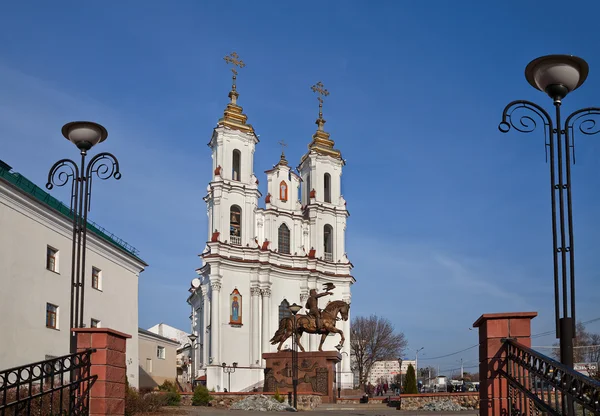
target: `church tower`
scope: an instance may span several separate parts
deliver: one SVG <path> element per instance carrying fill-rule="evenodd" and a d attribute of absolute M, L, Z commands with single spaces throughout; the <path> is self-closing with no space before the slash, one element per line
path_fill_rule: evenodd
<path fill-rule="evenodd" d="M 306 214 L 309 220 L 311 249 L 315 251 L 316 257 L 333 263 L 348 262 L 345 252 L 345 239 L 346 219 L 349 215 L 346 209 L 346 203 L 341 192 L 341 183 L 342 169 L 345 163 L 339 150 L 334 149 L 334 141 L 330 139 L 330 134 L 324 130 L 325 121 L 323 117 L 323 98 L 329 95 L 328 91 L 320 81 L 311 88 L 318 94 L 319 106 L 319 115 L 316 121 L 318 127 L 316 133 L 312 137 L 312 142 L 308 145 L 309 151 L 302 158 L 298 168 L 304 185 L 302 192 L 302 202 Z"/>
<path fill-rule="evenodd" d="M 239 95 L 236 88 L 237 69 L 245 66 L 237 54 L 233 53 L 224 59 L 233 66 L 233 83 L 223 117 L 218 120 L 209 143 L 212 159 L 212 177 L 205 196 L 208 218 L 207 242 L 201 254 L 202 266 L 196 270 L 198 278 L 193 280 L 188 301 L 192 308 L 192 332 L 197 338 L 193 351 L 194 378 L 204 377 L 207 387 L 216 391 L 248 391 L 263 385 L 265 363 L 261 354 L 276 351 L 277 346 L 270 343 L 282 317 L 292 316 L 288 306 L 296 302 L 304 307 L 311 288 L 321 292 L 324 285 L 335 286 L 330 297 L 321 301 L 321 310 L 327 306 L 327 300 L 343 300 L 350 303 L 351 286 L 355 281 L 351 274 L 352 266 L 345 254 L 345 232 L 347 212 L 340 185 L 343 160 L 323 128 L 322 97 L 328 94 L 320 82 L 312 88 L 319 93 L 319 108 L 318 129 L 297 171 L 292 168 L 283 151 L 277 163 L 266 172 L 266 194 L 263 201 L 253 167 L 255 147 L 259 140 L 238 102 Z M 342 387 L 351 387 L 353 379 L 350 369 L 350 321 L 342 321 L 336 326 L 344 332 L 346 340 L 342 350 Z M 308 351 L 317 351 L 321 337 L 317 334 L 303 334 L 301 341 Z M 341 338 L 337 335 L 325 339 L 324 349 L 333 351 Z M 235 364 L 238 369 L 230 379 L 222 367 Z M 292 346 L 289 338 L 283 348 Z"/>

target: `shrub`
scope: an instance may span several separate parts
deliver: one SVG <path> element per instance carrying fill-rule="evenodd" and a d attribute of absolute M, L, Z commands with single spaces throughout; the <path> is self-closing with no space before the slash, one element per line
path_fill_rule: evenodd
<path fill-rule="evenodd" d="M 164 392 L 164 399 L 167 406 L 179 406 L 181 401 L 181 396 L 177 387 L 176 384 L 169 380 L 165 380 L 161 386 L 159 386 L 159 391 Z"/>
<path fill-rule="evenodd" d="M 131 416 L 142 413 L 153 412 L 159 411 L 161 407 L 167 405 L 166 396 L 165 394 L 157 393 L 150 393 L 142 394 L 135 389 L 136 388 L 127 387 L 125 401 L 125 416 Z"/>
<path fill-rule="evenodd" d="M 283 403 L 285 399 L 284 396 L 283 396 L 279 393 L 279 389 L 277 387 L 276 390 L 274 397 L 275 401 L 276 399 L 279 403 Z"/>
<path fill-rule="evenodd" d="M 192 406 L 208 406 L 213 398 L 210 394 L 206 386 L 200 384 L 195 388 L 194 393 L 192 399 Z"/>

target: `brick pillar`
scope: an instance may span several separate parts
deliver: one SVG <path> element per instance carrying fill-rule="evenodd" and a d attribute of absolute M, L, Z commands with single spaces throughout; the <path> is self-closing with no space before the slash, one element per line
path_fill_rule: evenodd
<path fill-rule="evenodd" d="M 507 380 L 499 375 L 500 370 L 507 371 L 506 358 L 506 351 L 503 347 L 503 339 L 512 338 L 527 347 L 531 347 L 531 319 L 537 316 L 537 312 L 518 312 L 510 313 L 483 314 L 472 326 L 479 329 L 479 364 L 480 386 L 479 392 L 480 402 L 480 416 L 505 416 L 510 414 L 508 395 L 508 385 Z"/>
<path fill-rule="evenodd" d="M 91 356 L 91 375 L 98 375 L 90 390 L 90 416 L 109 416 L 124 415 L 125 407 L 126 383 L 126 339 L 132 336 L 107 328 L 77 328 L 72 330 L 77 333 L 77 350 L 80 351 L 92 348 L 97 350 Z"/>

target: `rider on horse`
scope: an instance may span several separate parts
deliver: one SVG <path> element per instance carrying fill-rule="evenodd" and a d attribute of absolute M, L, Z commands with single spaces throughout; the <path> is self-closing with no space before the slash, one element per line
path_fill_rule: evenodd
<path fill-rule="evenodd" d="M 318 306 L 318 298 L 328 295 L 332 295 L 334 294 L 328 291 L 318 294 L 316 289 L 310 289 L 309 297 L 306 303 L 305 307 L 308 312 L 306 316 L 312 316 L 315 320 L 315 325 L 317 330 L 320 331 L 321 327 L 321 323 L 320 320 L 321 316 L 321 312 Z"/>

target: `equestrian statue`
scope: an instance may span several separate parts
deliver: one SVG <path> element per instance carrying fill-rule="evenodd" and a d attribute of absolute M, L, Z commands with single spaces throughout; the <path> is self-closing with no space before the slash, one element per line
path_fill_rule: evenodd
<path fill-rule="evenodd" d="M 339 346 L 343 345 L 345 338 L 342 330 L 336 328 L 336 321 L 341 319 L 347 322 L 348 318 L 350 305 L 344 301 L 338 300 L 329 302 L 323 310 L 318 309 L 318 299 L 323 296 L 332 295 L 331 290 L 336 287 L 331 283 L 326 283 L 324 292 L 318 294 L 316 289 L 311 289 L 305 307 L 308 312 L 307 314 L 297 314 L 295 320 L 296 325 L 294 329 L 294 317 L 285 317 L 280 320 L 279 327 L 270 341 L 272 345 L 279 344 L 276 350 L 280 351 L 283 344 L 294 332 L 295 328 L 297 344 L 301 351 L 305 352 L 304 348 L 300 342 L 300 338 L 303 333 L 316 334 L 321 334 L 321 338 L 318 350 L 322 351 L 323 344 L 327 336 L 331 333 L 339 333 L 341 338 Z M 339 314 L 342 318 L 337 318 Z"/>

